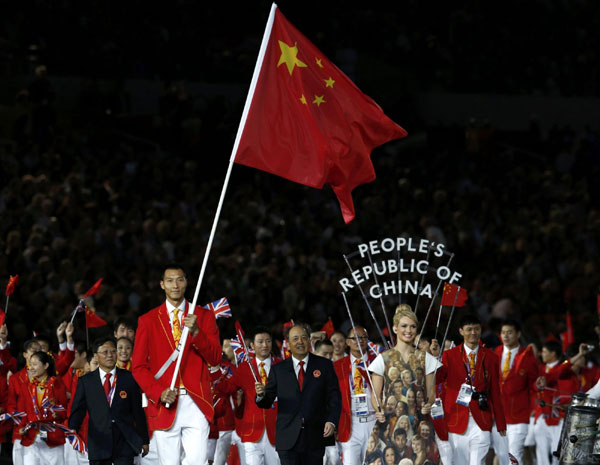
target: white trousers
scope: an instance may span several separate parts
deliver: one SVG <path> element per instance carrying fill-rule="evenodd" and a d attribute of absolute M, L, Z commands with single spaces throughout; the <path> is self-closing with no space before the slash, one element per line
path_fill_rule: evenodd
<path fill-rule="evenodd" d="M 360 417 L 352 415 L 351 435 L 348 441 L 340 443 L 342 450 L 342 461 L 344 465 L 361 465 L 365 457 L 368 440 L 376 420 L 374 419 L 360 423 Z"/>
<path fill-rule="evenodd" d="M 246 462 L 244 444 L 241 440 L 241 439 L 235 430 L 232 432 L 231 441 L 231 445 L 236 446 L 237 446 L 238 449 L 238 453 L 241 465 L 247 465 Z"/>
<path fill-rule="evenodd" d="M 452 449 L 453 460 L 456 464 L 463 465 L 485 465 L 485 459 L 489 449 L 490 443 L 490 432 L 481 430 L 470 414 L 466 432 L 462 434 L 449 433 L 449 439 Z"/>
<path fill-rule="evenodd" d="M 12 459 L 13 465 L 23 465 L 23 451 L 24 447 L 20 444 L 20 439 L 15 439 L 13 444 L 12 453 Z"/>
<path fill-rule="evenodd" d="M 323 460 L 323 465 L 341 465 L 342 463 L 340 454 L 341 448 L 340 443 L 336 442 L 336 444 L 332 446 L 326 446 L 324 455 Z"/>
<path fill-rule="evenodd" d="M 243 442 L 244 447 L 246 462 L 247 465 L 280 465 L 280 460 L 274 446 L 269 441 L 267 433 L 265 428 L 259 441 L 255 442 Z"/>
<path fill-rule="evenodd" d="M 453 457 L 452 448 L 450 442 L 441 440 L 436 434 L 435 439 L 438 449 L 441 461 L 441 465 L 453 465 Z"/>
<path fill-rule="evenodd" d="M 134 464 L 145 465 L 158 465 L 159 461 L 158 460 L 157 447 L 156 442 L 155 435 L 153 435 L 149 443 L 149 452 L 144 458 L 140 455 L 134 459 Z"/>
<path fill-rule="evenodd" d="M 529 426 L 527 423 L 522 423 L 518 424 L 507 424 L 506 437 L 501 437 L 494 423 L 491 438 L 491 446 L 494 450 L 499 461 L 499 465 L 510 465 L 510 461 L 508 455 L 509 451 L 517 460 L 521 464 L 523 463 L 524 445 Z"/>
<path fill-rule="evenodd" d="M 226 431 L 219 431 L 219 437 L 217 440 L 216 447 L 214 455 L 214 465 L 225 465 L 230 448 L 231 444 L 232 432 L 233 431 L 230 430 Z"/>
<path fill-rule="evenodd" d="M 64 461 L 65 465 L 85 465 L 89 464 L 88 454 L 87 452 L 81 453 L 75 451 L 71 445 L 67 442 L 66 442 L 63 449 L 64 451 Z"/>
<path fill-rule="evenodd" d="M 540 417 L 535 424 L 534 430 L 536 445 L 536 455 L 537 465 L 558 465 L 558 458 L 553 456 L 552 453 L 557 450 L 562 426 L 564 420 L 562 418 L 557 426 L 548 426 L 544 418 Z"/>
<path fill-rule="evenodd" d="M 205 465 L 207 461 L 207 449 L 209 429 L 209 425 L 203 413 L 189 395 L 179 395 L 178 398 L 176 415 L 174 423 L 168 430 L 155 431 L 153 436 L 156 442 L 159 465 Z"/>
<path fill-rule="evenodd" d="M 64 465 L 64 445 L 50 448 L 38 435 L 34 443 L 29 446 L 23 448 L 22 456 L 23 460 L 23 465 Z"/>

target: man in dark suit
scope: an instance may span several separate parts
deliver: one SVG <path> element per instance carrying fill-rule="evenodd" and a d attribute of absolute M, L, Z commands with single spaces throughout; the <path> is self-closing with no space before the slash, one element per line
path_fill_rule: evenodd
<path fill-rule="evenodd" d="M 322 465 L 325 447 L 334 444 L 334 434 L 339 420 L 341 408 L 341 398 L 338 381 L 331 361 L 309 353 L 310 341 L 309 333 L 306 327 L 297 323 L 288 329 L 287 339 L 293 356 L 271 367 L 266 387 L 261 383 L 256 383 L 257 405 L 262 408 L 270 408 L 277 397 L 278 409 L 276 425 L 276 446 L 282 465 Z"/>
<path fill-rule="evenodd" d="M 133 459 L 141 452 L 146 456 L 149 446 L 149 439 L 146 419 L 142 406 L 140 389 L 130 372 L 116 367 L 117 355 L 116 340 L 110 336 L 94 341 L 93 350 L 97 357 L 100 368 L 87 374 L 79 379 L 72 406 L 69 421 L 69 428 L 79 431 L 86 413 L 89 413 L 88 448 L 90 465 L 107 465 L 111 464 L 126 465 L 133 464 Z"/>

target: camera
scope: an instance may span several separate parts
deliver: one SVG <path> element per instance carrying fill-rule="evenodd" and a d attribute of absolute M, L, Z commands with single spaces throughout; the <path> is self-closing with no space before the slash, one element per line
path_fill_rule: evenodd
<path fill-rule="evenodd" d="M 486 393 L 480 392 L 474 392 L 472 396 L 473 400 L 477 400 L 479 409 L 482 410 L 488 410 L 489 406 L 487 397 Z"/>

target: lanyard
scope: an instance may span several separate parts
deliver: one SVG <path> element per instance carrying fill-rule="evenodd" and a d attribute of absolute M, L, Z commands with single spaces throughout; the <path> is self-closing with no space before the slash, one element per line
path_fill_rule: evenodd
<path fill-rule="evenodd" d="M 109 406 L 111 405 L 111 401 L 113 396 L 113 393 L 115 389 L 117 377 L 116 372 L 112 379 L 111 387 L 106 397 L 108 402 Z"/>
<path fill-rule="evenodd" d="M 31 387 L 32 405 L 33 405 L 35 415 L 39 419 L 41 418 L 39 413 L 37 395 L 37 384 L 30 383 Z M 51 385 L 51 381 L 52 380 L 48 379 L 46 385 L 45 384 L 44 396 L 41 403 L 39 404 L 40 408 L 45 402 L 48 398 Z"/>

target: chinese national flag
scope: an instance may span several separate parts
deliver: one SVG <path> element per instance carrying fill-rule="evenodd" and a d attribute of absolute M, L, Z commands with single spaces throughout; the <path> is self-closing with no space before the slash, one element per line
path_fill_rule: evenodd
<path fill-rule="evenodd" d="M 344 220 L 347 224 L 356 216 L 351 194 L 354 187 L 375 180 L 375 172 L 369 155 L 374 148 L 391 140 L 407 136 L 407 132 L 386 116 L 378 105 L 361 91 L 274 7 L 274 17 L 257 80 L 248 112 L 235 155 L 235 162 L 265 171 L 308 186 L 321 189 L 326 183 L 331 186 L 340 204 Z"/>
<path fill-rule="evenodd" d="M 599 318 L 600 318 L 600 294 L 598 295 L 597 296 L 597 310 Z"/>
<path fill-rule="evenodd" d="M 86 324 L 86 328 L 91 328 L 100 327 L 108 324 L 107 323 L 107 322 L 98 316 L 94 311 L 89 308 L 86 307 L 85 310 Z"/>
<path fill-rule="evenodd" d="M 327 335 L 328 339 L 335 331 L 335 329 L 332 321 L 331 318 L 328 318 L 328 320 L 323 326 L 321 329 L 321 331 L 325 331 Z"/>
<path fill-rule="evenodd" d="M 573 327 L 570 312 L 566 312 L 566 330 L 560 334 L 561 344 L 562 342 L 562 349 L 564 353 L 569 346 L 575 342 Z"/>
<path fill-rule="evenodd" d="M 441 306 L 453 306 L 456 298 L 456 307 L 461 307 L 465 306 L 468 299 L 467 290 L 463 288 L 458 289 L 460 287 L 449 283 L 445 283 L 444 286 L 443 293 L 441 301 Z M 456 297 L 458 291 L 458 297 Z"/>

